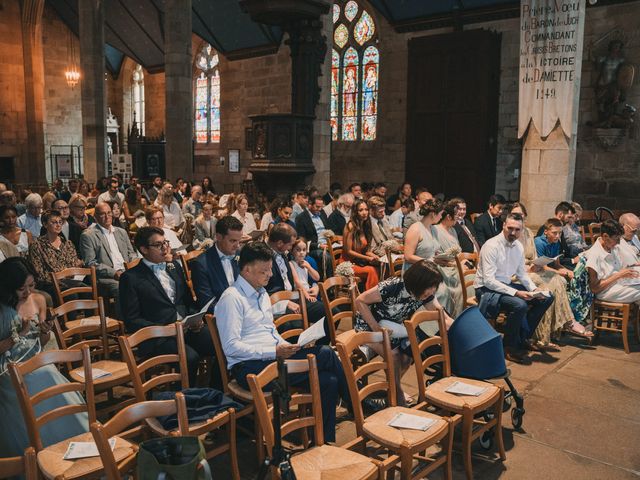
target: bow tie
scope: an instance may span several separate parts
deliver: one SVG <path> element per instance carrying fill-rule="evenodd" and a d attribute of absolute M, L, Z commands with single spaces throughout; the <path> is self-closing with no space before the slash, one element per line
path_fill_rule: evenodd
<path fill-rule="evenodd" d="M 232 261 L 235 257 L 235 255 L 223 255 L 219 258 L 221 258 L 221 260 L 225 260 Z"/>
<path fill-rule="evenodd" d="M 151 266 L 152 270 L 154 274 L 157 273 L 161 271 L 165 271 L 166 269 L 166 262 L 162 262 L 164 263 L 155 264 Z"/>

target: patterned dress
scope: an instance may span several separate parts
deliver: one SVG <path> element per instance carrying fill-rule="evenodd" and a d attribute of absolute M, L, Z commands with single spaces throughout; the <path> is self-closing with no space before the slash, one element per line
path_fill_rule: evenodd
<path fill-rule="evenodd" d="M 418 300 L 406 290 L 403 279 L 399 277 L 392 277 L 379 283 L 378 288 L 382 301 L 371 305 L 370 308 L 374 319 L 378 322 L 385 320 L 402 325 L 404 321 L 410 319 L 414 313 L 432 301 L 434 297 L 432 296 L 423 301 Z M 358 311 L 356 315 L 355 331 L 372 331 L 367 323 L 362 317 Z M 391 340 L 392 349 L 400 346 L 403 350 L 407 347 L 408 339 L 395 338 Z"/>

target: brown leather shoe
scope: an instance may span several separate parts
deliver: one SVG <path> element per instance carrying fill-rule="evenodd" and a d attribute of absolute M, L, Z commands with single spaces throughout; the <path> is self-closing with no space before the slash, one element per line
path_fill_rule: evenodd
<path fill-rule="evenodd" d="M 529 359 L 523 353 L 516 350 L 515 349 L 505 348 L 505 359 L 512 362 L 525 365 L 530 363 Z"/>

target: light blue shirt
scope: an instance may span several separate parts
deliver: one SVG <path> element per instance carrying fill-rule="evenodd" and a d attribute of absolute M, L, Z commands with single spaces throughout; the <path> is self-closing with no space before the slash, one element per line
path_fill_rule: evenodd
<path fill-rule="evenodd" d="M 318 244 L 326 244 L 327 240 L 323 233 L 326 229 L 323 223 L 320 213 L 314 215 L 309 212 L 318 236 Z"/>
<path fill-rule="evenodd" d="M 40 216 L 36 217 L 31 216 L 27 212 L 17 218 L 17 227 L 30 231 L 34 239 L 40 236 L 42 225 Z"/>
<path fill-rule="evenodd" d="M 269 296 L 264 288 L 255 289 L 240 275 L 232 286 L 225 290 L 215 308 L 215 314 L 220 337 L 228 368 L 240 362 L 252 360 L 276 360 L 276 346 L 281 343 L 286 342 L 277 331 L 274 323 Z"/>

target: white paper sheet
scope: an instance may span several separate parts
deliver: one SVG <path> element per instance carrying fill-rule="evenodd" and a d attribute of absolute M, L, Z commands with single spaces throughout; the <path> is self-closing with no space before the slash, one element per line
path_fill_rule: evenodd
<path fill-rule="evenodd" d="M 541 290 L 532 292 L 534 298 L 538 298 L 539 299 L 544 298 L 548 298 L 551 296 L 550 291 L 546 290 Z"/>
<path fill-rule="evenodd" d="M 324 337 L 326 334 L 324 327 L 324 323 L 325 317 L 323 317 L 313 324 L 307 329 L 302 332 L 298 338 L 298 345 L 301 347 L 305 346 L 312 342 Z"/>
<path fill-rule="evenodd" d="M 181 320 L 182 324 L 184 328 L 189 328 L 192 326 L 197 324 L 204 319 L 204 315 L 206 314 L 208 310 L 210 305 L 216 300 L 216 297 L 213 297 L 199 312 L 188 316 Z"/>
<path fill-rule="evenodd" d="M 95 442 L 70 442 L 67 450 L 64 455 L 64 460 L 70 460 L 93 457 L 100 456 Z M 109 438 L 109 443 L 112 451 L 115 448 L 116 438 Z"/>
<path fill-rule="evenodd" d="M 391 427 L 425 431 L 432 426 L 436 420 L 420 416 L 403 413 L 399 413 L 390 421 L 386 424 Z"/>
<path fill-rule="evenodd" d="M 271 310 L 272 308 L 272 313 L 275 317 L 283 315 L 286 311 L 287 306 L 289 301 L 287 300 L 282 300 L 272 305 Z"/>
<path fill-rule="evenodd" d="M 537 257 L 537 258 L 532 261 L 533 264 L 540 267 L 543 267 L 552 263 L 559 259 L 560 255 L 557 256 L 552 258 L 544 256 Z"/>
<path fill-rule="evenodd" d="M 83 281 L 85 277 L 85 275 L 75 275 L 74 277 L 73 275 L 73 280 L 79 281 Z"/>
<path fill-rule="evenodd" d="M 408 334 L 406 328 L 401 324 L 391 321 L 383 320 L 379 322 L 380 327 L 390 330 L 391 334 L 391 338 L 398 339 L 407 338 Z"/>
<path fill-rule="evenodd" d="M 111 375 L 111 373 L 107 371 L 100 369 L 96 368 L 92 368 L 92 377 L 94 380 L 103 377 Z M 84 378 L 84 370 L 78 370 L 77 373 L 81 378 Z"/>
<path fill-rule="evenodd" d="M 92 318 L 86 318 L 80 320 L 80 326 L 99 326 L 100 324 L 100 319 Z"/>
<path fill-rule="evenodd" d="M 457 381 L 454 383 L 445 390 L 445 392 L 459 395 L 472 396 L 478 396 L 485 392 L 488 389 L 485 387 L 481 387 L 459 381 Z"/>

